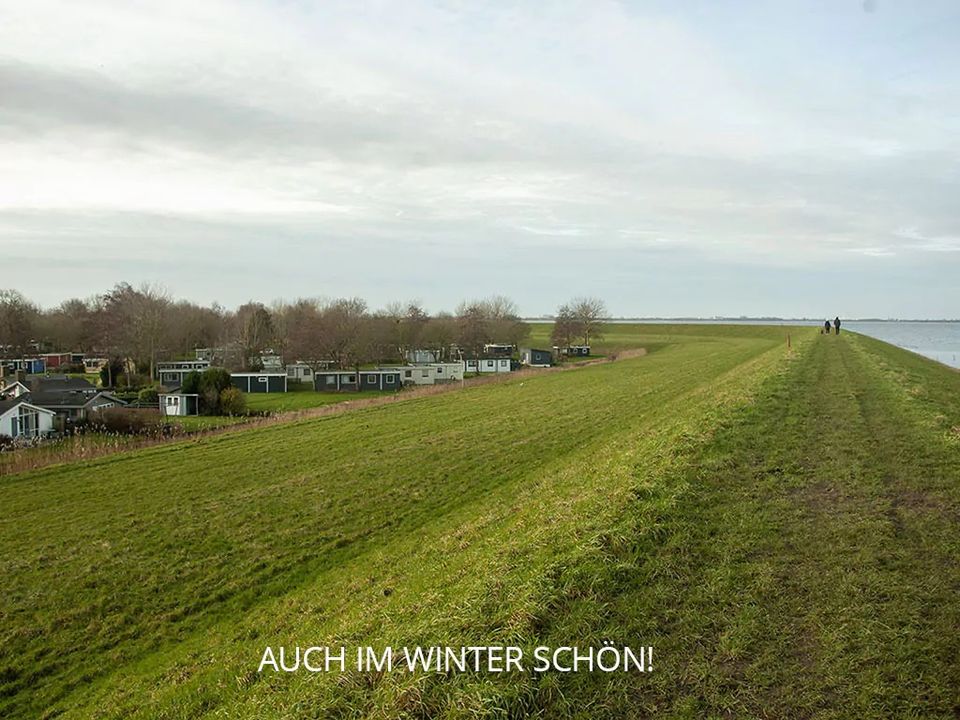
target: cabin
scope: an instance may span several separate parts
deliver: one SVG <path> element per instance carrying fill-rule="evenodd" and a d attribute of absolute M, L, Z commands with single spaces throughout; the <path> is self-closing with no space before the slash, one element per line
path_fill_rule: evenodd
<path fill-rule="evenodd" d="M 521 364 L 533 367 L 550 367 L 553 363 L 553 351 L 533 348 L 524 348 L 520 350 L 521 360 Z"/>
<path fill-rule="evenodd" d="M 403 385 L 433 385 L 439 383 L 451 382 L 463 380 L 464 376 L 463 363 L 458 362 L 454 363 L 423 363 L 425 364 L 380 368 L 384 370 L 390 370 L 399 372 Z"/>
<path fill-rule="evenodd" d="M 383 369 L 354 371 L 348 370 L 329 370 L 317 371 L 314 375 L 314 387 L 316 391 L 329 392 L 342 392 L 368 390 L 398 390 L 404 385 L 401 378 L 402 370 L 394 368 Z"/>
<path fill-rule="evenodd" d="M 257 372 L 252 373 L 231 373 L 231 383 L 245 393 L 276 393 L 288 391 L 287 376 L 286 372 Z"/>
<path fill-rule="evenodd" d="M 559 356 L 566 357 L 586 357 L 590 356 L 591 348 L 589 345 L 573 345 L 561 347 L 559 346 L 554 346 L 554 350 Z"/>
<path fill-rule="evenodd" d="M 507 357 L 491 358 L 488 357 L 484 358 L 471 358 L 463 361 L 464 372 L 469 373 L 509 373 L 513 368 L 511 358 Z"/>
<path fill-rule="evenodd" d="M 101 369 L 108 364 L 108 359 L 101 357 L 86 357 L 82 358 L 85 373 L 99 373 Z"/>
<path fill-rule="evenodd" d="M 313 383 L 314 372 L 312 367 L 308 364 L 303 362 L 297 362 L 286 366 L 286 372 L 288 380 L 295 382 Z"/>
<path fill-rule="evenodd" d="M 167 388 L 171 388 L 180 387 L 183 383 L 186 376 L 193 372 L 202 372 L 210 368 L 210 362 L 203 360 L 194 360 L 190 361 L 170 361 L 160 362 L 156 364 L 156 373 L 161 385 Z"/>
<path fill-rule="evenodd" d="M 493 343 L 484 344 L 483 352 L 485 356 L 497 358 L 507 357 L 511 357 L 514 352 L 515 346 L 511 344 Z"/>
<path fill-rule="evenodd" d="M 263 370 L 271 373 L 276 372 L 280 372 L 284 370 L 282 356 L 273 352 L 267 352 L 259 355 L 260 368 Z"/>
<path fill-rule="evenodd" d="M 92 412 L 113 407 L 124 407 L 126 403 L 110 393 L 99 390 L 83 378 L 73 378 L 61 375 L 33 379 L 30 384 L 30 392 L 22 397 L 34 405 L 52 411 L 65 423 L 83 420 Z"/>
<path fill-rule="evenodd" d="M 9 399 L 19 397 L 29 392 L 30 388 L 18 379 L 0 378 L 0 398 Z"/>
<path fill-rule="evenodd" d="M 159 393 L 159 404 L 161 414 L 165 416 L 194 416 L 199 414 L 199 394 L 185 394 L 178 391 L 169 393 Z"/>
<path fill-rule="evenodd" d="M 73 353 L 46 353 L 41 355 L 47 371 L 59 369 L 60 367 L 73 364 Z"/>
<path fill-rule="evenodd" d="M 399 373 L 403 385 L 408 386 L 433 385 L 437 380 L 437 374 L 436 367 L 432 365 L 420 365 L 418 366 L 404 366 L 383 368 L 383 369 L 395 371 Z"/>
<path fill-rule="evenodd" d="M 431 350 L 421 349 L 411 349 L 406 352 L 406 357 L 407 361 L 414 365 L 421 364 L 432 364 L 438 361 L 437 353 Z"/>
<path fill-rule="evenodd" d="M 54 421 L 56 417 L 56 413 L 50 410 L 33 404 L 23 397 L 15 397 L 8 399 L 0 399 L 0 436 L 6 436 L 12 438 L 27 438 L 40 437 L 51 434 L 54 430 Z"/>
<path fill-rule="evenodd" d="M 27 374 L 43 374 L 47 370 L 43 359 L 39 357 L 35 358 L 13 358 L 0 360 L 0 364 L 4 365 L 7 374 L 12 374 L 18 371 L 21 371 Z"/>

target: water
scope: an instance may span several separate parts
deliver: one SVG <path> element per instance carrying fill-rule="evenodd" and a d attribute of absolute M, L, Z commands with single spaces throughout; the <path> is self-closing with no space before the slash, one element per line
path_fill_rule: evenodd
<path fill-rule="evenodd" d="M 842 330 L 847 329 L 882 340 L 954 367 L 960 368 L 960 322 L 855 322 L 843 323 Z"/>
<path fill-rule="evenodd" d="M 960 368 L 960 322 L 873 321 L 842 321 L 842 330 L 854 331 L 892 344 L 930 358 L 953 367 Z M 670 322 L 718 324 L 796 325 L 801 324 L 823 325 L 821 323 L 808 323 L 803 321 L 751 320 L 700 320 L 654 321 L 644 320 L 643 322 Z"/>

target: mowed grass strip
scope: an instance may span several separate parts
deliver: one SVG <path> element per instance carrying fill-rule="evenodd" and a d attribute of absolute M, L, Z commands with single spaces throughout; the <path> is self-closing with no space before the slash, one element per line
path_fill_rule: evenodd
<path fill-rule="evenodd" d="M 687 462 L 659 468 L 639 488 L 637 514 L 610 530 L 623 539 L 611 547 L 611 562 L 597 581 L 608 585 L 600 600 L 572 600 L 560 607 L 545 640 L 554 643 L 583 627 L 599 627 L 616 637 L 652 637 L 657 650 L 657 672 L 645 677 L 571 675 L 560 678 L 556 701 L 545 707 L 548 717 L 953 718 L 960 706 L 960 665 L 957 660 L 957 633 L 960 626 L 960 439 L 952 428 L 960 414 L 960 378 L 955 371 L 866 338 L 844 335 L 817 337 L 799 362 L 765 382 L 756 400 Z M 649 501 L 671 492 L 680 499 L 662 519 L 662 531 L 652 544 L 646 531 Z"/>
<path fill-rule="evenodd" d="M 3 643 L 0 658 L 0 711 L 9 716 L 33 717 L 45 711 L 71 708 L 70 694 L 111 674 L 124 679 L 128 666 L 193 639 L 225 620 L 228 624 L 272 598 L 282 597 L 326 572 L 400 541 L 415 539 L 422 528 L 482 514 L 490 492 L 515 494 L 541 470 L 589 447 L 601 453 L 608 440 L 637 427 L 646 417 L 783 342 L 779 330 L 756 330 L 669 347 L 647 359 L 542 376 L 359 411 L 348 415 L 251 430 L 17 476 L 0 483 L 0 534 Z"/>

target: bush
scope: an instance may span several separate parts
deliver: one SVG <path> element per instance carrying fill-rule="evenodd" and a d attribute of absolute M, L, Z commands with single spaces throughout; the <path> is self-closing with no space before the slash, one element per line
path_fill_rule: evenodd
<path fill-rule="evenodd" d="M 220 403 L 221 393 L 232 386 L 230 373 L 222 368 L 210 368 L 200 374 L 196 392 L 200 394 L 201 413 L 208 415 L 217 415 L 222 414 Z"/>
<path fill-rule="evenodd" d="M 246 411 L 246 404 L 245 395 L 237 388 L 232 386 L 222 390 L 219 397 L 219 408 L 220 414 L 224 415 L 235 416 L 244 415 Z"/>
<path fill-rule="evenodd" d="M 156 388 L 150 387 L 139 390 L 137 397 L 138 402 L 143 405 L 157 406 L 159 402 L 159 394 Z"/>
<path fill-rule="evenodd" d="M 200 389 L 201 373 L 197 371 L 192 371 L 183 378 L 180 391 L 185 394 L 200 394 Z"/>
<path fill-rule="evenodd" d="M 125 434 L 146 434 L 163 432 L 164 424 L 158 410 L 148 409 L 109 408 L 91 413 L 88 424 L 89 429 L 98 432 Z"/>

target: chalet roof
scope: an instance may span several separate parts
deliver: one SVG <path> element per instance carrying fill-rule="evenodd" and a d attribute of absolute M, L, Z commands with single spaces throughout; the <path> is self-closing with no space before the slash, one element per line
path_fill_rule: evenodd
<path fill-rule="evenodd" d="M 57 408 L 61 409 L 82 408 L 92 404 L 97 400 L 104 399 L 122 405 L 126 403 L 110 393 L 96 390 L 92 393 L 78 390 L 62 389 L 32 391 L 28 394 L 20 397 L 26 398 L 30 403 L 44 408 L 53 409 Z"/>
<path fill-rule="evenodd" d="M 46 376 L 35 376 L 30 379 L 30 385 L 33 392 L 49 392 L 78 391 L 92 393 L 97 393 L 97 388 L 84 378 L 80 378 L 63 375 L 48 375 Z"/>
<path fill-rule="evenodd" d="M 29 395 L 23 395 L 19 397 L 8 399 L 0 400 L 0 415 L 4 414 L 10 410 L 20 405 L 25 405 L 48 413 L 53 412 L 48 409 L 41 407 L 30 401 Z"/>

